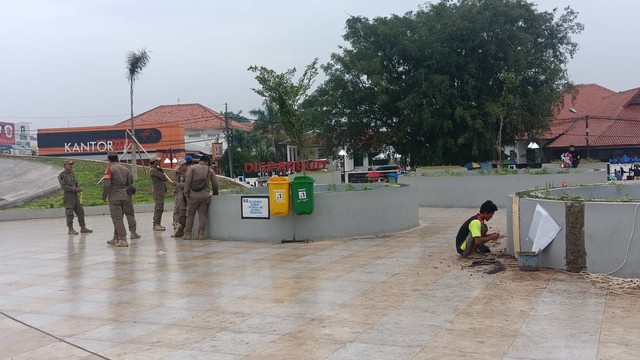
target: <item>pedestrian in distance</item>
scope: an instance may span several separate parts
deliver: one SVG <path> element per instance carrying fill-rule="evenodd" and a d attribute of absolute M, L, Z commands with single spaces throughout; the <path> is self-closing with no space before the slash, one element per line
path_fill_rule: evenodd
<path fill-rule="evenodd" d="M 153 156 L 150 159 L 150 171 L 149 175 L 152 182 L 152 194 L 155 202 L 153 221 L 153 231 L 164 231 L 167 229 L 161 225 L 162 216 L 164 211 L 164 201 L 167 188 L 166 183 L 169 179 L 164 172 L 160 165 L 159 157 Z"/>
<path fill-rule="evenodd" d="M 184 187 L 184 192 L 187 198 L 187 216 L 183 239 L 188 240 L 192 240 L 192 230 L 195 218 L 195 213 L 198 212 L 199 218 L 199 223 L 197 239 L 204 240 L 204 234 L 206 229 L 208 212 L 208 208 L 211 198 L 211 194 L 218 195 L 218 185 L 217 178 L 214 172 L 210 167 L 210 163 L 211 159 L 209 155 L 203 155 L 197 165 L 193 165 L 188 168 L 186 175 Z"/>
<path fill-rule="evenodd" d="M 120 163 L 116 152 L 108 152 L 107 157 L 110 163 L 103 177 L 103 186 L 102 197 L 103 201 L 109 201 L 109 206 L 110 216 L 114 225 L 115 237 L 106 243 L 118 247 L 128 247 L 124 222 L 124 214 L 129 202 L 131 201 L 127 190 L 133 187 L 133 177 L 129 169 Z"/>
<path fill-rule="evenodd" d="M 501 236 L 498 232 L 494 233 L 488 234 L 488 228 L 485 222 L 491 220 L 494 214 L 497 210 L 497 206 L 489 199 L 481 205 L 479 213 L 471 217 L 462 224 L 456 236 L 456 251 L 465 258 L 474 252 L 484 254 L 491 251 L 488 249 L 481 250 L 482 246 L 486 247 L 486 242 L 498 240 Z"/>
<path fill-rule="evenodd" d="M 581 157 L 579 153 L 576 149 L 574 145 L 570 145 L 568 151 L 569 156 L 570 154 L 570 164 L 572 168 L 578 168 Z"/>
<path fill-rule="evenodd" d="M 58 175 L 58 180 L 63 190 L 64 190 L 63 199 L 68 230 L 68 235 L 77 235 L 78 233 L 73 227 L 74 212 L 77 215 L 81 233 L 91 233 L 94 231 L 87 228 L 85 222 L 85 217 L 84 210 L 78 195 L 82 193 L 83 189 L 79 184 L 73 172 L 73 166 L 74 162 L 71 160 L 65 160 L 64 165 L 64 171 Z"/>

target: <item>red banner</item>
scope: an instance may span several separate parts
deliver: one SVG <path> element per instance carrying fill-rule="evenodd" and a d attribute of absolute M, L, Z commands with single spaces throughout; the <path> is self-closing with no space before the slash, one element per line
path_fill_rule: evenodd
<path fill-rule="evenodd" d="M 327 164 L 326 160 L 305 160 L 307 161 L 271 162 L 244 163 L 243 170 L 245 173 L 260 172 L 258 173 L 273 172 L 287 172 L 291 173 L 296 172 L 300 172 L 304 170 L 309 171 L 316 171 L 325 169 Z"/>

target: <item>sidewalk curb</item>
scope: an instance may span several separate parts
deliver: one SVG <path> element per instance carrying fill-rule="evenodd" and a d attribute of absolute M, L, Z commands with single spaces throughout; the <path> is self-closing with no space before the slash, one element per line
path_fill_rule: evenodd
<path fill-rule="evenodd" d="M 65 218 L 65 212 L 63 208 L 57 208 L 53 209 L 41 209 L 19 210 L 0 210 L 0 221 L 28 220 L 31 219 L 63 218 Z M 107 205 L 84 207 L 85 212 L 85 216 L 109 215 L 109 206 Z M 154 211 L 154 204 L 134 204 L 135 213 L 148 213 Z M 174 203 L 165 203 L 164 211 L 173 211 Z"/>

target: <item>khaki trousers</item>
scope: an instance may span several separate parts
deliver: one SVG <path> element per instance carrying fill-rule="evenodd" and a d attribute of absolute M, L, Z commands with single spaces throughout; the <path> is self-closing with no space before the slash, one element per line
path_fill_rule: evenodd
<path fill-rule="evenodd" d="M 109 202 L 109 206 L 110 214 L 114 227 L 115 235 L 121 239 L 125 241 L 127 233 L 125 228 L 123 219 L 124 215 L 124 210 L 126 206 L 127 200 L 115 200 Z"/>
<path fill-rule="evenodd" d="M 186 224 L 184 232 L 185 235 L 192 234 L 192 230 L 196 211 L 198 212 L 199 216 L 199 223 L 198 234 L 204 234 L 207 225 L 208 207 L 211 199 L 210 195 L 205 198 L 189 198 L 187 204 L 187 213 Z"/>

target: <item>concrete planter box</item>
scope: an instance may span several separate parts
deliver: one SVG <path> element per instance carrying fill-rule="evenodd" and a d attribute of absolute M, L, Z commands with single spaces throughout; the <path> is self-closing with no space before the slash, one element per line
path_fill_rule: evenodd
<path fill-rule="evenodd" d="M 508 207 L 507 220 L 508 235 L 507 252 L 514 256 L 519 251 L 530 251 L 533 244 L 527 237 L 537 203 L 546 209 L 562 228 L 556 237 L 541 253 L 541 266 L 550 267 L 567 270 L 567 264 L 576 245 L 576 230 L 579 242 L 577 246 L 582 246 L 586 252 L 585 266 L 584 270 L 593 273 L 608 273 L 617 269 L 625 260 L 625 255 L 628 255 L 626 262 L 613 276 L 632 278 L 640 277 L 640 224 L 637 224 L 640 212 L 637 212 L 640 202 L 584 201 L 566 201 L 529 198 L 513 195 L 511 203 Z M 635 184 L 619 185 L 598 185 L 572 188 L 556 189 L 555 193 L 567 193 L 593 199 L 609 199 L 616 196 L 622 197 L 640 195 L 640 184 Z M 576 220 L 568 204 L 581 207 L 582 218 Z M 581 229 L 575 229 L 575 220 L 583 224 Z M 568 241 L 567 230 L 572 228 L 572 233 Z M 571 219 L 573 223 L 566 222 Z"/>

